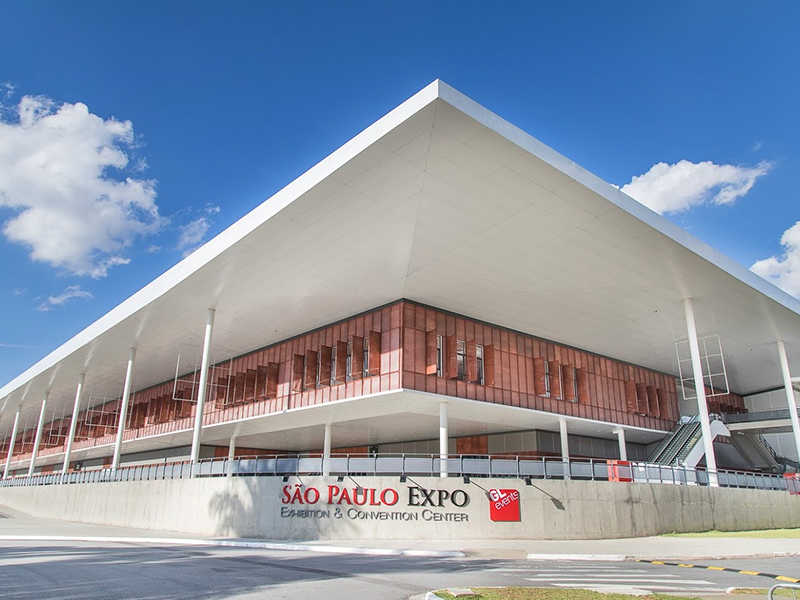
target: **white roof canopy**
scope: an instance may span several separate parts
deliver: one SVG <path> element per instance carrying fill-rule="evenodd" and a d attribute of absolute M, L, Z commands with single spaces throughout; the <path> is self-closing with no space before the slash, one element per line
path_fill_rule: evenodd
<path fill-rule="evenodd" d="M 43 393 L 50 391 L 50 411 L 59 414 L 72 403 L 79 374 L 86 371 L 86 391 L 103 388 L 120 394 L 129 347 L 138 348 L 133 386 L 138 389 L 172 378 L 181 345 L 200 345 L 208 307 L 217 309 L 213 359 L 227 359 L 403 297 L 668 373 L 677 374 L 674 341 L 686 337 L 682 299 L 692 296 L 699 332 L 721 336 L 732 391 L 746 393 L 778 386 L 781 381 L 775 340 L 784 339 L 794 371 L 800 372 L 800 302 L 440 81 L 434 82 L 364 131 L 160 277 L 0 389 L 3 409 L 0 431 L 9 432 L 15 407 L 24 401 L 24 413 L 36 418 Z"/>

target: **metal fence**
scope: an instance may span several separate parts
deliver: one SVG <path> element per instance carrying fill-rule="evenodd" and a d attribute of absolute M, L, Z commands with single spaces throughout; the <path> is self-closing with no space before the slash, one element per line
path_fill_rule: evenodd
<path fill-rule="evenodd" d="M 563 460 L 555 457 L 502 457 L 463 455 L 445 459 L 448 475 L 462 477 L 499 477 L 523 479 L 529 482 L 534 479 L 564 479 L 707 486 L 709 481 L 707 470 L 625 461 L 590 459 Z M 260 456 L 234 459 L 219 458 L 204 460 L 195 463 L 181 462 L 123 467 L 116 469 L 100 469 L 15 477 L 0 481 L 0 487 L 130 481 L 140 481 L 222 476 L 279 476 L 320 475 L 323 471 L 323 458 L 318 456 Z M 333 476 L 438 476 L 442 465 L 439 455 L 421 455 L 404 454 L 371 456 L 357 455 L 334 455 L 329 460 L 328 471 Z M 800 480 L 775 474 L 719 470 L 716 475 L 720 487 L 786 491 L 800 495 Z"/>
<path fill-rule="evenodd" d="M 774 409 L 772 410 L 760 411 L 741 413 L 733 413 L 724 415 L 723 421 L 730 424 L 739 423 L 746 423 L 773 420 L 787 420 L 790 418 L 789 409 Z"/>

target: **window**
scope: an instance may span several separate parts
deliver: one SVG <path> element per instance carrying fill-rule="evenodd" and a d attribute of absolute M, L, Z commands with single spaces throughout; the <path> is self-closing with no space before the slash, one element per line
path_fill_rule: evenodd
<path fill-rule="evenodd" d="M 484 369 L 483 350 L 483 346 L 477 344 L 476 349 L 477 373 L 477 378 L 476 382 L 481 385 L 484 385 Z"/>
<path fill-rule="evenodd" d="M 348 342 L 347 346 L 346 365 L 346 381 L 352 381 L 352 342 Z"/>
<path fill-rule="evenodd" d="M 331 387 L 337 383 L 336 379 L 337 365 L 337 346 L 334 344 L 331 349 L 331 365 L 330 374 L 331 372 L 330 382 Z"/>
<path fill-rule="evenodd" d="M 436 377 L 443 377 L 443 335 L 436 335 Z"/>
<path fill-rule="evenodd" d="M 457 368 L 457 379 L 461 381 L 466 381 L 466 343 L 461 340 L 457 340 L 457 352 L 456 356 Z"/>
<path fill-rule="evenodd" d="M 363 367 L 362 373 L 362 377 L 367 377 L 369 374 L 369 337 L 365 336 L 363 340 L 363 359 L 362 363 Z"/>
<path fill-rule="evenodd" d="M 544 396 L 549 397 L 551 393 L 550 376 L 550 368 L 549 361 L 544 361 L 544 379 L 545 391 Z"/>

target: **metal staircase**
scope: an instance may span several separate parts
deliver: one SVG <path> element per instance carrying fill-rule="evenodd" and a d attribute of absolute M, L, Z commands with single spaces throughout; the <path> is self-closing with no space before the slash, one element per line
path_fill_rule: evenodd
<path fill-rule="evenodd" d="M 731 436 L 731 441 L 733 445 L 739 453 L 754 469 L 764 471 L 775 472 L 782 471 L 782 467 L 776 459 L 774 452 L 761 435 L 757 434 L 749 434 L 742 432 L 734 432 Z"/>

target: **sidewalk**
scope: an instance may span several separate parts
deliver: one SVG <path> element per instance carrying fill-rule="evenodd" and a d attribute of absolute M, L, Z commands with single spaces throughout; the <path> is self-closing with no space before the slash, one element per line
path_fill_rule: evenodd
<path fill-rule="evenodd" d="M 599 560 L 670 559 L 685 562 L 715 559 L 800 555 L 800 539 L 742 538 L 693 538 L 661 537 L 597 540 L 343 540 L 308 541 L 258 540 L 240 538 L 200 538 L 188 534 L 98 525 L 38 518 L 0 506 L 0 534 L 0 540 L 82 541 L 232 546 L 339 553 L 410 556 L 441 558 L 460 556 L 505 559 L 546 559 Z"/>

